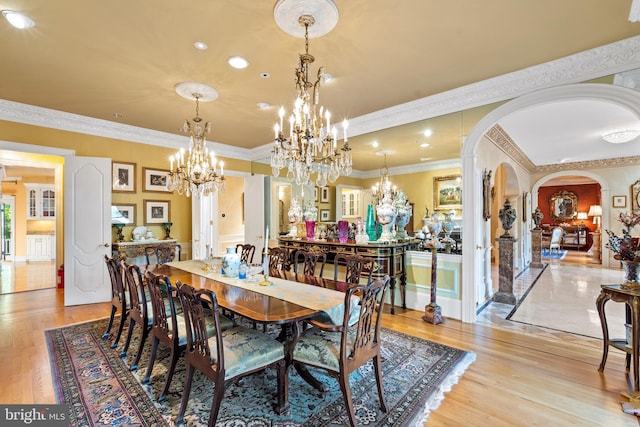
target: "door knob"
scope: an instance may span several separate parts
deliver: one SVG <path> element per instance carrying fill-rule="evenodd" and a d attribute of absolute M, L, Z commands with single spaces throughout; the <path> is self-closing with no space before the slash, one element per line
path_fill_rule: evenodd
<path fill-rule="evenodd" d="M 108 248 L 109 246 L 110 248 L 110 243 L 105 243 L 103 246 Z"/>

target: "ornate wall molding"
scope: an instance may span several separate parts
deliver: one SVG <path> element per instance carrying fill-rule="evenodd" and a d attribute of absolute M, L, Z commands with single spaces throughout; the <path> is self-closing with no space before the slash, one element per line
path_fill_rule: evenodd
<path fill-rule="evenodd" d="M 496 124 L 489 129 L 485 135 L 490 141 L 507 155 L 515 162 L 530 173 L 534 172 L 536 168 L 535 164 L 527 156 L 517 145 L 504 129 L 500 125 Z"/>

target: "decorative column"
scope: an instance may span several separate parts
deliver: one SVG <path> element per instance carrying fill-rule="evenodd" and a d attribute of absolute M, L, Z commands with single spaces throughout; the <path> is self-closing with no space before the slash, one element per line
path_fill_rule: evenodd
<path fill-rule="evenodd" d="M 513 292 L 514 264 L 514 244 L 517 240 L 509 232 L 517 216 L 516 210 L 512 208 L 509 199 L 506 199 L 504 206 L 499 212 L 499 218 L 505 231 L 505 233 L 495 240 L 499 245 L 499 290 L 493 297 L 494 301 L 512 305 L 516 304 L 517 300 Z"/>
<path fill-rule="evenodd" d="M 592 254 L 592 263 L 597 264 L 601 264 L 601 231 L 596 231 L 592 233 L 592 246 L 590 250 Z"/>
<path fill-rule="evenodd" d="M 544 215 L 543 215 L 538 206 L 532 214 L 532 218 L 535 224 L 535 226 L 531 233 L 532 239 L 532 262 L 530 267 L 537 268 L 543 268 L 544 266 L 541 260 L 542 244 L 542 230 L 540 227 Z"/>
<path fill-rule="evenodd" d="M 444 322 L 442 315 L 442 308 L 436 303 L 437 285 L 437 250 L 441 245 L 438 239 L 438 236 L 442 229 L 442 223 L 437 220 L 437 216 L 434 214 L 434 222 L 429 223 L 428 227 L 432 237 L 430 244 L 431 248 L 431 256 L 432 260 L 431 269 L 431 284 L 430 303 L 425 306 L 425 315 L 421 318 L 426 322 L 431 323 L 435 325 Z"/>

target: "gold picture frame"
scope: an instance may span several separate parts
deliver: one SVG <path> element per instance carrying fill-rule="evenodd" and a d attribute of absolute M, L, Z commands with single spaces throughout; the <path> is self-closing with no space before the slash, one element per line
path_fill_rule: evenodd
<path fill-rule="evenodd" d="M 630 186 L 631 200 L 631 210 L 633 214 L 640 214 L 640 179 L 639 179 Z"/>
<path fill-rule="evenodd" d="M 136 176 L 135 178 L 136 163 L 123 162 L 117 161 L 112 161 L 112 192 L 119 193 L 135 193 L 136 189 Z"/>
<path fill-rule="evenodd" d="M 615 195 L 617 196 L 612 196 L 612 207 L 615 208 L 626 208 L 627 202 L 626 198 L 628 197 L 624 195 Z"/>
<path fill-rule="evenodd" d="M 114 224 L 123 224 L 127 226 L 132 226 L 136 224 L 136 204 L 112 204 L 111 223 Z"/>
<path fill-rule="evenodd" d="M 168 170 L 155 169 L 147 168 L 143 167 L 143 191 L 148 192 L 160 192 L 164 193 L 167 192 L 171 192 L 167 187 L 169 176 L 170 171 Z"/>
<path fill-rule="evenodd" d="M 452 175 L 440 177 L 434 177 L 434 210 L 443 210 L 462 209 L 462 189 L 461 174 L 456 175 Z"/>
<path fill-rule="evenodd" d="M 160 224 L 170 222 L 170 201 L 154 200 L 144 200 L 144 224 L 147 225 Z"/>

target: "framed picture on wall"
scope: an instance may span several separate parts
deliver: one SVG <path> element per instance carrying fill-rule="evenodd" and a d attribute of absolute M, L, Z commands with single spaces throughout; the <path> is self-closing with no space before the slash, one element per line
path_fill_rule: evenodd
<path fill-rule="evenodd" d="M 631 205 L 632 213 L 635 214 L 640 214 L 640 179 L 638 179 L 635 183 L 631 185 L 630 189 L 631 195 Z"/>
<path fill-rule="evenodd" d="M 135 216 L 136 206 L 135 204 L 120 204 L 116 205 L 112 205 L 111 216 L 111 223 L 116 224 L 135 225 L 136 220 Z"/>
<path fill-rule="evenodd" d="M 314 187 L 314 201 L 317 202 L 319 201 L 319 189 L 316 185 L 316 187 Z"/>
<path fill-rule="evenodd" d="M 438 177 L 434 177 L 434 207 L 436 210 L 453 209 L 462 209 L 462 200 L 461 175 L 448 175 L 450 176 Z"/>
<path fill-rule="evenodd" d="M 330 218 L 330 211 L 327 209 L 324 209 L 320 210 L 320 220 L 323 221 L 328 221 Z"/>
<path fill-rule="evenodd" d="M 144 225 L 161 224 L 166 222 L 170 222 L 170 201 L 144 200 L 144 210 L 145 214 L 144 219 Z"/>
<path fill-rule="evenodd" d="M 143 167 L 143 191 L 148 192 L 171 192 L 167 187 L 169 175 L 169 170 L 161 170 L 146 168 Z"/>
<path fill-rule="evenodd" d="M 323 203 L 328 203 L 329 201 L 329 187 L 325 187 L 327 186 L 321 188 L 321 200 L 319 200 Z"/>
<path fill-rule="evenodd" d="M 622 195 L 618 196 L 612 196 L 612 207 L 615 208 L 626 208 L 626 204 L 627 204 L 626 200 L 626 196 Z"/>
<path fill-rule="evenodd" d="M 135 163 L 119 162 L 112 162 L 112 192 L 131 192 L 135 193 L 135 173 L 136 165 Z"/>

